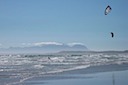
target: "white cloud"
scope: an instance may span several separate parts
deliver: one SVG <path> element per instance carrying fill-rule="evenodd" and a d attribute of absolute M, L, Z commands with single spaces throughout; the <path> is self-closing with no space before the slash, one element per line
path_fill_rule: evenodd
<path fill-rule="evenodd" d="M 38 46 L 49 45 L 65 45 L 62 43 L 56 42 L 37 42 L 35 43 L 22 43 L 23 46 Z M 83 45 L 85 44 L 81 43 L 73 42 L 75 43 L 71 43 L 65 44 L 66 45 L 71 46 L 71 47 L 75 45 Z"/>
<path fill-rule="evenodd" d="M 40 42 L 36 43 L 34 43 L 32 44 L 36 46 L 49 45 L 64 45 L 62 43 L 54 42 Z"/>
<path fill-rule="evenodd" d="M 68 43 L 67 45 L 71 46 L 71 47 L 75 45 L 85 45 L 83 43 L 79 43 L 73 42 L 75 43 Z"/>
<path fill-rule="evenodd" d="M 62 43 L 54 42 L 38 42 L 34 43 L 22 43 L 23 46 L 37 46 L 50 45 L 64 45 Z"/>

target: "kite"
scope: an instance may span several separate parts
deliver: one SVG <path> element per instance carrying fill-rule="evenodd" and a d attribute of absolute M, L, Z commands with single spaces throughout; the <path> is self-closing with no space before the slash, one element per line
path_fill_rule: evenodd
<path fill-rule="evenodd" d="M 114 33 L 112 31 L 111 33 L 111 37 L 113 38 L 114 37 Z"/>
<path fill-rule="evenodd" d="M 109 14 L 109 12 L 113 9 L 108 5 L 106 8 L 104 14 L 105 12 L 105 15 Z"/>

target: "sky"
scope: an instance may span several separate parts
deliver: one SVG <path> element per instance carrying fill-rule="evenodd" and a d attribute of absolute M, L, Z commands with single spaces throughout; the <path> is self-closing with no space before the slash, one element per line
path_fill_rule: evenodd
<path fill-rule="evenodd" d="M 128 0 L 0 0 L 0 46 L 1 48 L 12 47 L 22 47 L 24 42 L 25 43 L 30 43 L 49 42 L 70 43 L 81 43 L 85 44 L 86 47 L 92 50 L 127 50 L 128 48 L 128 9 L 127 11 L 128 5 Z M 110 5 L 112 9 L 112 10 L 108 15 L 104 15 L 104 12 L 105 8 L 109 5 Z M 114 32 L 115 36 L 112 39 L 110 32 Z"/>

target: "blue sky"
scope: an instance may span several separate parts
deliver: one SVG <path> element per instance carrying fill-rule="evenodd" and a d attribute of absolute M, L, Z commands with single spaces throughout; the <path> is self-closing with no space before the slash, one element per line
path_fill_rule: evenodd
<path fill-rule="evenodd" d="M 89 49 L 94 50 L 124 50 L 128 49 L 128 37 L 127 39 L 128 33 L 128 0 L 0 0 L 0 47 L 8 47 L 12 46 L 15 47 L 19 46 L 18 47 L 22 46 L 22 43 L 26 43 L 47 42 L 51 42 L 70 43 L 75 42 L 84 43 Z M 109 5 L 113 8 L 112 9 L 111 13 L 106 16 L 104 15 L 104 11 L 108 4 Z M 110 32 L 114 32 L 115 34 L 115 38 L 111 38 Z"/>

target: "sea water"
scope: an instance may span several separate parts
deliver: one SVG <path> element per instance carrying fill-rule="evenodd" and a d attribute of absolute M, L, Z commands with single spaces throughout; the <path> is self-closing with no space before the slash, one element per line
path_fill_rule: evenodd
<path fill-rule="evenodd" d="M 70 54 L 64 53 L 66 54 L 53 54 L 41 55 L 37 55 L 19 54 L 8 54 L 10 55 L 4 54 L 0 55 L 0 84 L 3 85 L 18 85 L 22 84 L 26 81 L 37 77 L 49 76 L 49 74 L 63 73 L 63 72 L 76 70 L 80 69 L 84 69 L 93 66 L 107 65 L 116 64 L 121 64 L 128 63 L 128 54 L 126 53 L 93 53 L 85 54 L 87 53 L 77 54 Z"/>
<path fill-rule="evenodd" d="M 121 71 L 107 72 L 96 73 L 88 74 L 80 75 L 82 74 L 76 75 L 66 75 L 68 76 L 72 76 L 72 78 L 63 79 L 62 77 L 62 79 L 50 80 L 39 80 L 37 81 L 41 83 L 33 84 L 34 85 L 42 85 L 43 82 L 43 85 L 128 85 L 128 70 L 125 71 Z"/>

